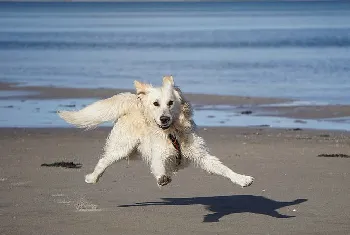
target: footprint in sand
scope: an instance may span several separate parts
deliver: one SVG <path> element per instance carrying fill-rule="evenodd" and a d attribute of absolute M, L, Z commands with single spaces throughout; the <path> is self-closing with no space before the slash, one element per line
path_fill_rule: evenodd
<path fill-rule="evenodd" d="M 69 205 L 74 204 L 76 210 L 80 212 L 92 212 L 101 211 L 101 209 L 98 209 L 98 206 L 87 201 L 85 197 L 81 197 L 74 203 L 74 202 L 75 200 L 74 201 L 70 200 L 70 198 L 64 194 L 60 193 L 56 193 L 58 194 L 52 194 L 51 196 L 55 198 L 54 201 L 59 204 L 64 204 Z"/>
<path fill-rule="evenodd" d="M 75 204 L 76 210 L 80 212 L 92 212 L 101 211 L 101 209 L 98 209 L 98 206 L 94 204 L 90 203 L 84 198 L 80 198 Z"/>
<path fill-rule="evenodd" d="M 59 194 L 53 194 L 50 196 L 55 197 L 62 197 L 66 195 L 62 194 L 58 193 Z"/>
<path fill-rule="evenodd" d="M 68 205 L 72 203 L 70 202 L 72 201 L 63 199 L 60 199 L 56 200 L 56 203 L 61 204 L 68 204 Z"/>
<path fill-rule="evenodd" d="M 19 182 L 11 183 L 12 186 L 24 186 L 29 184 L 30 183 L 32 182 L 30 181 L 25 181 L 23 182 Z"/>
<path fill-rule="evenodd" d="M 67 205 L 71 204 L 71 201 L 67 198 L 69 197 L 65 198 L 63 197 L 67 197 L 63 194 L 59 193 L 57 194 L 52 194 L 51 196 L 55 198 L 54 201 L 59 204 L 69 204 Z"/>

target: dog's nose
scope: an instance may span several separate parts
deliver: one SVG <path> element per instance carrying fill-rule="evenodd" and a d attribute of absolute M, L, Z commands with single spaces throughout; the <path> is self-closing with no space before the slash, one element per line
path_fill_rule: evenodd
<path fill-rule="evenodd" d="M 170 117 L 165 116 L 161 116 L 160 119 L 160 120 L 162 124 L 166 124 L 170 121 Z"/>

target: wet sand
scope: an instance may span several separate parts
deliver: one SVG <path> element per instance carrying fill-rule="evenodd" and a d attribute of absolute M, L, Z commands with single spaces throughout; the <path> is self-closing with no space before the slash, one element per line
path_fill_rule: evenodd
<path fill-rule="evenodd" d="M 257 179 L 252 186 L 242 189 L 221 177 L 210 175 L 196 168 L 189 168 L 179 172 L 170 185 L 160 190 L 145 164 L 139 161 L 123 161 L 110 167 L 96 185 L 84 184 L 84 175 L 92 170 L 98 159 L 110 128 L 101 128 L 91 131 L 84 131 L 76 129 L 24 129 L 2 128 L 0 132 L 0 147 L 1 151 L 0 164 L 0 234 L 153 234 L 304 234 L 349 234 L 350 230 L 350 190 L 349 177 L 350 159 L 320 157 L 316 155 L 338 153 L 349 154 L 350 133 L 346 132 L 271 129 L 259 128 L 200 128 L 200 133 L 206 140 L 213 153 L 221 158 L 225 164 L 238 172 L 252 175 Z M 48 164 L 60 161 L 74 162 L 82 164 L 81 168 L 70 168 L 42 167 L 43 162 Z"/>
<path fill-rule="evenodd" d="M 81 88 L 71 88 L 53 87 L 31 86 L 26 86 L 22 84 L 18 86 L 20 84 L 10 83 L 6 83 L 0 82 L 0 91 L 23 91 L 36 92 L 38 93 L 33 95 L 13 96 L 8 98 L 39 99 L 56 99 L 79 98 L 107 98 L 117 94 L 121 92 L 130 92 L 135 93 L 134 90 L 117 89 L 95 88 L 97 89 Z M 190 101 L 199 105 L 230 105 L 253 104 L 264 104 L 279 103 L 289 101 L 288 99 L 270 98 L 259 98 L 236 96 L 217 95 L 199 94 L 188 94 L 187 92 L 186 96 Z M 0 99 L 6 99 L 6 97 L 0 97 Z"/>
<path fill-rule="evenodd" d="M 253 115 L 255 114 L 263 116 L 275 116 L 299 119 L 313 119 L 336 118 L 350 117 L 350 105 L 338 105 L 334 104 L 330 105 L 294 105 L 292 104 L 293 100 L 289 99 L 279 98 L 250 97 L 218 95 L 198 94 L 185 93 L 185 97 L 195 105 L 199 106 L 218 105 L 224 105 L 233 106 L 242 112 L 251 111 Z M 110 97 L 121 92 L 135 92 L 132 90 L 112 89 L 98 88 L 94 89 L 80 88 L 40 87 L 42 86 L 26 86 L 22 84 L 8 83 L 0 82 L 0 92 L 23 92 L 25 93 L 8 96 L 0 96 L 0 100 L 8 100 L 15 99 L 26 100 L 37 99 L 41 100 L 56 99 L 70 99 L 93 98 L 101 99 Z M 291 103 L 292 105 L 280 106 L 280 104 L 284 104 L 286 103 Z M 26 94 L 25 92 L 30 92 L 30 94 Z"/>

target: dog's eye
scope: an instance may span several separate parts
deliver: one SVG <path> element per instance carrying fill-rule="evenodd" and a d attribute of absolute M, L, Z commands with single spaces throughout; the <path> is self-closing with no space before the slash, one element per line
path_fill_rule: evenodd
<path fill-rule="evenodd" d="M 173 105 L 173 101 L 169 101 L 168 103 L 168 107 L 169 106 Z"/>
<path fill-rule="evenodd" d="M 157 101 L 152 104 L 155 106 L 159 106 L 159 101 L 158 103 Z"/>

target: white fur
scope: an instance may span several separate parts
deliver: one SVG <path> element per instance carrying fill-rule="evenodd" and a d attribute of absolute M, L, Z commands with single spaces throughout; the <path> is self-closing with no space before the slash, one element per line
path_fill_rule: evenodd
<path fill-rule="evenodd" d="M 59 116 L 69 123 L 75 125 L 80 128 L 85 128 L 90 129 L 95 128 L 99 124 L 104 122 L 117 120 L 120 116 L 124 115 L 131 110 L 130 106 L 135 106 L 136 102 L 135 95 L 130 93 L 121 93 L 110 98 L 98 101 L 80 110 L 75 112 L 65 111 L 58 111 Z"/>
<path fill-rule="evenodd" d="M 227 167 L 216 157 L 210 154 L 203 139 L 197 135 L 195 128 L 195 124 L 192 119 L 192 110 L 190 104 L 186 101 L 178 88 L 174 87 L 174 82 L 172 77 L 163 77 L 163 86 L 155 88 L 150 85 L 135 81 L 135 85 L 137 94 L 123 93 L 114 96 L 110 98 L 96 102 L 79 111 L 72 112 L 66 111 L 59 112 L 59 115 L 68 122 L 82 128 L 94 128 L 100 123 L 108 121 L 115 121 L 115 123 L 105 145 L 103 156 L 98 162 L 93 172 L 85 177 L 86 183 L 96 183 L 108 166 L 115 162 L 125 158 L 139 156 L 150 165 L 151 170 L 157 181 L 158 185 L 162 186 L 170 183 L 172 174 L 187 166 L 191 163 L 202 168 L 208 172 L 223 176 L 229 179 L 233 182 L 243 187 L 248 186 L 253 182 L 253 177 L 237 174 Z M 180 165 L 176 164 L 177 151 L 172 144 L 168 137 L 169 133 L 175 135 L 181 146 L 182 157 Z M 169 128 L 165 129 L 161 129 L 162 123 L 160 119 L 161 116 L 168 116 L 170 120 Z M 154 102 L 158 102 L 158 106 L 154 106 Z M 173 101 L 172 105 L 169 101 Z"/>

